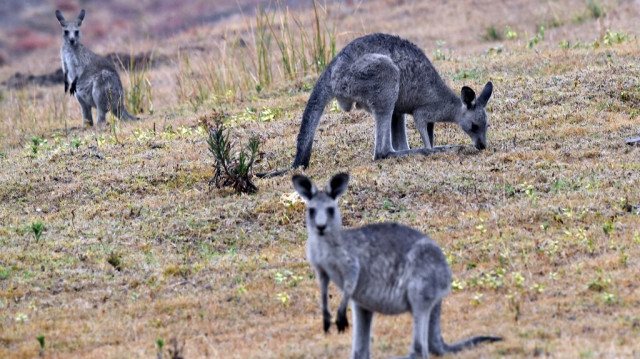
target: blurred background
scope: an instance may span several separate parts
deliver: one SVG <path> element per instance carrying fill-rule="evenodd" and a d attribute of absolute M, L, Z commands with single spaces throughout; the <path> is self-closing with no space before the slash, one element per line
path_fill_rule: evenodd
<path fill-rule="evenodd" d="M 53 14 L 56 9 L 60 9 L 67 18 L 75 17 L 82 8 L 86 8 L 88 14 L 83 30 L 83 35 L 94 44 L 101 43 L 111 37 L 141 38 L 156 41 L 160 41 L 176 33 L 201 24 L 212 23 L 239 13 L 252 13 L 258 4 L 267 2 L 258 0 L 218 0 L 214 1 L 200 0 L 185 1 L 173 0 L 154 0 L 130 1 L 118 0 L 88 1 L 60 0 L 56 1 L 36 0 L 3 0 L 0 4 L 0 66 L 20 61 L 23 56 L 33 52 L 59 46 L 59 26 Z"/>
<path fill-rule="evenodd" d="M 96 46 L 143 40 L 159 42 L 198 26 L 210 25 L 226 21 L 242 21 L 241 15 L 252 16 L 258 6 L 269 7 L 287 7 L 294 10 L 303 10 L 313 6 L 313 1 L 293 0 L 289 1 L 239 0 L 143 0 L 134 2 L 123 0 L 90 1 L 84 0 L 3 0 L 0 4 L 0 66 L 18 63 L 26 55 L 60 46 L 59 26 L 53 14 L 55 9 L 60 9 L 67 18 L 77 15 L 81 8 L 87 8 L 87 15 L 83 30 L 84 41 Z M 441 0 L 423 1 L 401 0 L 331 0 L 318 2 L 321 6 L 337 7 L 353 16 L 362 15 L 357 21 L 364 32 L 382 31 L 392 29 L 397 33 L 404 34 L 428 29 L 426 34 L 433 39 L 439 28 L 446 28 L 449 35 L 464 33 L 463 39 L 455 38 L 449 40 L 459 44 L 482 39 L 488 27 L 495 26 L 495 33 L 487 35 L 496 41 L 502 37 L 504 26 L 508 24 L 516 31 L 535 33 L 540 25 L 547 24 L 547 29 L 564 28 L 563 35 L 575 38 L 590 36 L 594 26 L 590 20 L 599 20 L 595 26 L 603 30 L 605 26 L 614 24 L 618 30 L 636 31 L 640 2 L 636 0 L 619 1 L 571 0 L 524 1 L 489 1 L 475 0 L 453 1 Z M 384 9 L 384 13 L 368 18 L 369 12 L 375 12 Z M 455 16 L 441 16 L 449 13 Z M 457 29 L 449 29 L 451 24 Z M 440 36 L 446 41 L 448 36 Z"/>
<path fill-rule="evenodd" d="M 363 34 L 375 32 L 393 33 L 417 43 L 441 71 L 457 71 L 456 61 L 473 56 L 490 56 L 528 51 L 541 52 L 562 49 L 594 49 L 601 45 L 636 40 L 640 15 L 640 0 L 547 0 L 543 1 L 445 0 L 324 0 L 320 1 L 206 0 L 145 0 L 133 2 L 122 0 L 89 1 L 75 0 L 3 0 L 0 4 L 0 100 L 0 110 L 0 145 L 12 146 L 24 141 L 29 132 L 47 133 L 62 126 L 68 117 L 76 119 L 80 116 L 78 107 L 55 86 L 62 83 L 60 60 L 61 30 L 53 12 L 59 8 L 67 18 L 74 18 L 83 7 L 88 11 L 82 26 L 83 43 L 94 52 L 112 59 L 119 69 L 133 112 L 150 114 L 155 110 L 189 104 L 195 112 L 210 100 L 222 95 L 240 99 L 289 81 L 296 81 L 308 87 L 331 59 L 346 43 Z M 63 107 L 52 115 L 48 109 L 63 103 Z M 462 73 L 461 78 L 481 75 Z"/>

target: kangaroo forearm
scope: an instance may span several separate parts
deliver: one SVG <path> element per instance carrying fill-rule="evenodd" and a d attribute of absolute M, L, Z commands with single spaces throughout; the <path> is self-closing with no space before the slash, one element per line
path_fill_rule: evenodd
<path fill-rule="evenodd" d="M 345 331 L 345 330 L 349 325 L 348 320 L 346 314 L 347 305 L 349 301 L 350 297 L 349 296 L 345 294 L 342 299 L 337 312 L 336 324 L 338 329 L 338 332 L 341 333 Z"/>
<path fill-rule="evenodd" d="M 323 317 L 323 329 L 326 334 L 331 326 L 331 317 L 328 304 L 328 292 L 329 278 L 327 274 L 321 271 L 318 271 L 318 275 L 321 289 L 321 297 Z"/>

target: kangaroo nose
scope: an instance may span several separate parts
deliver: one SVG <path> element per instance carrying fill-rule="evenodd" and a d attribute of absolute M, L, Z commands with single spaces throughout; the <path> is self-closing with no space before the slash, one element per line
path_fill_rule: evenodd
<path fill-rule="evenodd" d="M 476 143 L 475 147 L 479 150 L 484 150 L 486 147 L 487 146 L 483 143 Z"/>
<path fill-rule="evenodd" d="M 317 227 L 318 231 L 322 234 L 326 228 L 326 225 L 317 225 Z"/>

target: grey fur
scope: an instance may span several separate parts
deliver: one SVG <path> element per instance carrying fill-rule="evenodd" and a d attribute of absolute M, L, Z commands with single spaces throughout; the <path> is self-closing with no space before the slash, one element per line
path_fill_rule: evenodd
<path fill-rule="evenodd" d="M 455 93 L 446 85 L 422 50 L 410 42 L 395 36 L 377 33 L 358 38 L 349 43 L 331 62 L 317 80 L 304 112 L 297 140 L 296 156 L 292 168 L 309 165 L 315 133 L 325 107 L 331 99 L 336 98 L 341 109 L 350 112 L 355 102 L 356 108 L 362 108 L 374 115 L 376 125 L 374 160 L 416 153 L 429 153 L 434 146 L 434 123 L 439 122 L 456 122 L 470 136 L 475 147 L 479 149 L 487 148 L 486 135 L 488 120 L 485 108 L 493 89 L 492 83 L 488 82 L 477 100 L 474 91 L 465 86 L 462 90 L 463 98 Z M 404 117 L 407 113 L 412 115 L 424 144 L 424 149 L 410 149 L 407 140 Z"/>
<path fill-rule="evenodd" d="M 77 18 L 71 21 L 64 18 L 60 10 L 56 10 L 55 14 L 63 30 L 63 43 L 61 49 L 61 58 L 65 87 L 65 91 L 75 96 L 81 106 L 84 124 L 88 126 L 93 126 L 92 108 L 97 108 L 98 123 L 105 122 L 107 112 L 111 111 L 122 120 L 132 120 L 137 118 L 128 113 L 124 104 L 124 90 L 118 74 L 110 61 L 92 52 L 81 43 L 80 28 L 85 15 L 85 11 L 83 8 Z"/>
<path fill-rule="evenodd" d="M 440 355 L 457 352 L 485 341 L 492 342 L 502 340 L 498 337 L 484 336 L 471 337 L 450 345 L 443 342 L 440 326 L 441 301 L 450 291 L 452 274 L 444 254 L 437 244 L 426 235 L 409 227 L 395 223 L 374 224 L 352 229 L 342 229 L 342 222 L 337 203 L 338 199 L 346 190 L 349 177 L 345 174 L 338 174 L 332 178 L 324 191 L 319 191 L 309 178 L 301 175 L 293 176 L 292 180 L 295 188 L 307 203 L 306 225 L 308 232 L 307 257 L 317 273 L 321 289 L 324 331 L 328 331 L 331 325 L 331 317 L 328 306 L 328 285 L 331 280 L 343 291 L 343 297 L 337 311 L 336 325 L 340 333 L 347 327 L 346 310 L 347 303 L 351 300 L 353 319 L 355 324 L 351 357 L 355 359 L 369 358 L 371 326 L 374 312 L 393 315 L 411 311 L 414 320 L 413 337 L 410 354 L 405 358 L 427 358 L 429 353 Z"/>

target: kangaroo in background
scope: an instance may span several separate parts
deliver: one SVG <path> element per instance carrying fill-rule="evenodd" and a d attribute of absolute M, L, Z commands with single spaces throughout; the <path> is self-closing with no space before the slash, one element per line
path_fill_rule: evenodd
<path fill-rule="evenodd" d="M 343 291 L 343 297 L 338 308 L 336 323 L 339 333 L 347 327 L 346 306 L 351 298 L 354 326 L 351 359 L 370 358 L 370 340 L 372 320 L 374 312 L 393 315 L 411 311 L 413 318 L 413 338 L 410 354 L 405 358 L 427 358 L 429 353 L 440 355 L 457 352 L 485 341 L 492 342 L 503 340 L 499 337 L 485 336 L 469 337 L 450 346 L 443 341 L 440 328 L 442 299 L 450 292 L 452 274 L 444 254 L 437 244 L 426 235 L 409 227 L 395 223 L 374 224 L 352 229 L 342 229 L 342 220 L 337 204 L 338 199 L 346 190 L 349 178 L 348 174 L 337 174 L 332 178 L 324 191 L 319 191 L 308 177 L 296 174 L 292 179 L 295 189 L 306 202 L 306 225 L 308 233 L 307 258 L 314 268 L 318 278 L 321 290 L 324 332 L 328 331 L 331 325 L 331 316 L 328 306 L 328 287 L 330 279 Z"/>
<path fill-rule="evenodd" d="M 124 104 L 124 93 L 122 84 L 113 64 L 108 60 L 92 52 L 80 42 L 80 27 L 85 16 L 85 11 L 83 8 L 74 21 L 66 21 L 59 9 L 54 12 L 63 30 L 63 43 L 61 49 L 61 59 L 64 78 L 65 91 L 75 96 L 81 106 L 84 124 L 88 126 L 93 126 L 92 108 L 96 107 L 99 124 L 105 122 L 106 113 L 110 111 L 122 120 L 132 120 L 137 118 L 128 113 Z"/>
<path fill-rule="evenodd" d="M 493 91 L 492 83 L 488 82 L 478 98 L 471 88 L 463 86 L 460 97 L 446 85 L 422 50 L 412 43 L 399 37 L 386 34 L 377 33 L 354 39 L 332 60 L 316 82 L 304 111 L 297 140 L 296 155 L 291 169 L 301 166 L 308 167 L 311 155 L 314 136 L 325 107 L 333 98 L 337 99 L 339 107 L 345 111 L 350 111 L 355 103 L 356 107 L 372 113 L 375 119 L 375 141 L 374 160 L 416 153 L 430 154 L 439 150 L 434 147 L 434 123 L 439 122 L 455 122 L 469 135 L 477 149 L 485 149 L 487 145 L 486 137 L 488 118 L 485 108 Z M 412 115 L 425 147 L 411 150 L 407 141 L 405 122 L 405 114 Z M 286 173 L 288 169 L 261 176 L 270 177 Z"/>

